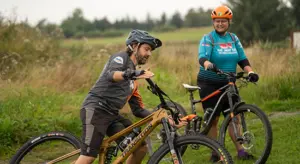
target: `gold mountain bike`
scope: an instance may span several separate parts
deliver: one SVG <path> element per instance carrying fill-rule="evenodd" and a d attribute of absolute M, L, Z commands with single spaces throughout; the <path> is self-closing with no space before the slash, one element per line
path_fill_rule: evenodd
<path fill-rule="evenodd" d="M 172 163 L 177 164 L 190 163 L 192 164 L 201 162 L 202 163 L 210 163 L 209 159 L 213 150 L 219 157 L 219 162 L 217 163 L 229 164 L 233 163 L 232 158 L 226 149 L 225 149 L 217 142 L 202 135 L 180 136 L 176 135 L 176 128 L 169 123 L 169 119 L 172 118 L 176 124 L 178 121 L 185 120 L 192 123 L 197 117 L 196 115 L 192 114 L 182 118 L 179 117 L 179 112 L 175 104 L 175 109 L 171 109 L 169 106 L 170 103 L 166 103 L 165 97 L 169 98 L 170 101 L 173 102 L 151 79 L 146 79 L 149 84 L 148 88 L 159 97 L 161 103 L 157 109 L 152 114 L 128 127 L 120 132 L 110 137 L 104 139 L 100 147 L 99 160 L 98 159 L 99 164 L 110 164 L 108 163 L 118 164 L 122 163 L 144 142 L 146 138 L 158 125 L 162 125 L 166 135 L 166 140 L 161 145 L 150 157 L 147 163 L 151 164 L 162 163 Z M 71 163 L 75 161 L 80 154 L 79 141 L 76 137 L 64 132 L 52 132 L 34 138 L 27 142 L 16 154 L 11 160 L 10 163 L 44 163 L 48 164 L 61 163 Z M 120 137 L 125 136 L 133 131 L 135 127 L 143 127 L 141 132 L 132 140 L 126 148 L 121 151 L 119 147 L 115 142 Z M 36 156 L 28 157 L 26 156 L 31 155 L 35 148 L 42 146 L 41 147 Z M 47 150 L 52 148 L 55 150 Z M 56 141 L 59 142 L 57 145 Z"/>

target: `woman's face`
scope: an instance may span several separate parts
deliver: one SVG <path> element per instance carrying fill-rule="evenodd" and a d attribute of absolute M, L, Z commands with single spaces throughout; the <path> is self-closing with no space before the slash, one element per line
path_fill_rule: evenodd
<path fill-rule="evenodd" d="M 223 33 L 227 31 L 229 27 L 229 20 L 225 18 L 216 18 L 218 19 L 214 19 L 213 22 L 214 29 L 218 32 Z"/>

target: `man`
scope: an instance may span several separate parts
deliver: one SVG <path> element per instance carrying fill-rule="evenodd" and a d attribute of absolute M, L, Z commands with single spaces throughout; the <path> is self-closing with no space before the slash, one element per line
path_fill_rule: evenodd
<path fill-rule="evenodd" d="M 153 76 L 153 73 L 147 70 L 136 70 L 135 66 L 145 64 L 151 55 L 151 52 L 162 45 L 162 42 L 158 39 L 148 34 L 148 32 L 140 30 L 132 30 L 127 38 L 126 43 L 127 48 L 126 52 L 122 52 L 112 55 L 106 64 L 99 78 L 88 94 L 83 103 L 80 115 L 81 115 L 82 125 L 83 126 L 82 137 L 81 154 L 75 164 L 89 164 L 93 162 L 99 153 L 99 149 L 103 139 L 106 134 L 107 128 L 117 122 L 121 122 L 125 127 L 131 124 L 130 120 L 126 119 L 119 115 L 119 110 L 128 102 L 135 116 L 143 118 L 150 114 L 150 112 L 143 109 L 144 107 L 137 89 L 137 85 L 134 80 L 138 78 L 149 78 Z M 127 159 L 127 163 L 141 163 L 146 153 L 146 146 L 144 144 L 138 149 Z"/>

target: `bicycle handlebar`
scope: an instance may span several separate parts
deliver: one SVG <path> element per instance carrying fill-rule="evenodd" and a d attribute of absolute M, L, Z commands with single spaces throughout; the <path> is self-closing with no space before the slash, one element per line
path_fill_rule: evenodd
<path fill-rule="evenodd" d="M 217 69 L 217 71 L 214 71 L 219 75 L 224 75 L 226 76 L 228 80 L 233 79 L 233 80 L 240 79 L 244 79 L 248 82 L 252 82 L 250 81 L 249 80 L 249 76 L 244 76 L 245 72 L 242 71 L 237 73 L 229 72 L 224 72 L 220 69 Z"/>
<path fill-rule="evenodd" d="M 175 111 L 176 109 L 175 113 L 171 108 L 170 109 L 166 102 L 164 98 L 165 95 L 168 99 L 170 99 L 171 102 L 173 102 L 166 93 L 161 90 L 158 86 L 158 85 L 153 82 L 150 78 L 146 78 L 146 80 L 148 83 L 149 84 L 148 89 L 149 90 L 154 94 L 159 97 L 159 98 L 161 102 L 162 107 L 167 110 L 171 112 L 172 117 L 176 124 L 178 124 L 180 119 L 179 114 L 180 113 L 176 106 L 175 104 Z"/>

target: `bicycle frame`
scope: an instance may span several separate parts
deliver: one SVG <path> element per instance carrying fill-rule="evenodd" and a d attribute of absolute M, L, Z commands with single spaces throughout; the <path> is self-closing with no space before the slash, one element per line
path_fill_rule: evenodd
<path fill-rule="evenodd" d="M 144 125 L 148 123 L 146 126 L 137 137 L 135 137 L 133 141 L 127 146 L 121 154 L 112 164 L 116 164 L 124 162 L 141 144 L 150 133 L 160 124 L 161 124 L 163 119 L 168 119 L 168 115 L 165 109 L 161 108 L 145 118 L 135 123 L 118 133 L 108 138 L 104 139 L 101 146 L 100 147 L 99 160 L 99 164 L 104 164 L 105 160 L 105 156 L 107 151 L 107 149 L 116 139 L 129 133 L 134 129 L 132 128 L 138 127 Z M 46 163 L 49 164 L 53 164 L 61 161 L 68 158 L 79 154 L 80 153 L 80 149 L 79 149 L 53 160 L 49 162 Z M 163 124 L 164 128 L 168 128 L 170 127 L 166 127 Z"/>
<path fill-rule="evenodd" d="M 168 120 L 168 116 L 167 109 L 169 109 L 176 124 L 176 116 L 172 111 L 166 104 L 165 99 L 164 101 L 163 95 L 168 96 L 150 79 L 145 79 L 150 85 L 150 91 L 158 96 L 161 102 L 161 103 L 155 111 L 145 118 L 139 121 L 124 129 L 118 133 L 110 137 L 103 140 L 100 147 L 99 158 L 99 164 L 104 164 L 106 159 L 106 153 L 111 144 L 119 138 L 130 133 L 134 128 L 147 124 L 141 132 L 131 142 L 123 151 L 112 164 L 118 164 L 124 162 L 142 143 L 146 138 L 159 124 L 163 124 L 163 128 L 165 129 L 172 158 L 174 163 L 179 163 L 178 161 L 179 159 L 174 148 L 173 142 L 174 138 L 173 134 L 175 130 L 172 126 L 169 125 Z M 48 164 L 53 164 L 68 158 L 79 154 L 81 149 L 79 149 L 72 152 L 57 158 L 47 163 Z M 192 120 L 197 115 L 188 115 L 191 117 L 186 117 L 187 121 Z"/>
<path fill-rule="evenodd" d="M 195 104 L 204 102 L 205 101 L 221 93 L 222 93 L 215 106 L 211 115 L 207 121 L 210 123 L 212 119 L 212 116 L 214 116 L 220 103 L 223 98 L 227 95 L 227 99 L 228 98 L 231 116 L 233 117 L 233 109 L 235 108 L 235 104 L 240 103 L 240 97 L 237 92 L 235 86 L 236 85 L 232 82 L 229 82 L 229 83 L 213 92 L 205 97 L 199 100 L 194 100 L 191 92 L 191 99 L 192 113 L 196 115 Z M 237 102 L 233 103 L 233 101 L 232 97 L 235 96 L 237 97 Z M 228 110 L 224 111 L 227 112 L 228 112 Z M 223 94 L 222 91 L 223 91 L 224 91 Z"/>
<path fill-rule="evenodd" d="M 223 94 L 219 97 L 219 98 L 212 112 L 209 117 L 206 121 L 206 125 L 208 125 L 209 126 L 205 126 L 204 130 L 202 130 L 203 135 L 204 134 L 207 134 L 210 127 L 209 124 L 210 125 L 216 112 L 217 112 L 217 108 L 219 107 L 221 100 L 227 96 L 229 104 L 229 109 L 228 109 L 224 111 L 225 113 L 229 112 L 231 118 L 234 118 L 234 109 L 235 109 L 240 105 L 244 104 L 244 102 L 241 102 L 241 99 L 237 91 L 237 89 L 234 82 L 237 77 L 244 77 L 241 71 L 236 77 L 229 77 L 228 80 L 229 81 L 228 84 L 227 84 L 222 87 L 221 87 L 205 97 L 199 100 L 194 100 L 193 93 L 193 91 L 190 91 L 190 102 L 193 115 L 194 114 L 196 114 L 195 104 L 204 102 L 213 97 L 221 93 Z M 233 126 L 235 135 L 237 131 L 236 126 L 234 123 Z M 234 103 L 233 101 L 233 97 L 234 97 L 238 98 L 234 100 Z M 245 124 L 243 120 L 242 123 L 242 127 Z M 241 118 L 243 119 L 244 116 L 242 114 Z M 222 71 L 219 72 L 223 73 Z M 235 137 L 239 138 L 238 136 Z"/>

